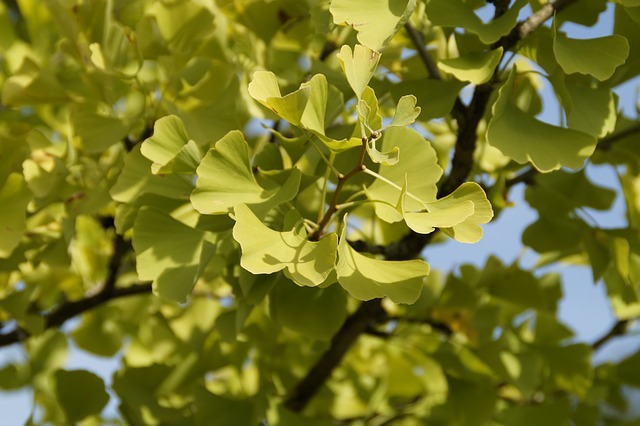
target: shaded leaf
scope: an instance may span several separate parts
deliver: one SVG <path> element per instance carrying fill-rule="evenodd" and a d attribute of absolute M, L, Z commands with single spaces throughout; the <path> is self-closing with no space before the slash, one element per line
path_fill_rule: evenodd
<path fill-rule="evenodd" d="M 348 45 L 342 46 L 338 56 L 342 68 L 350 85 L 359 100 L 363 93 L 374 74 L 380 59 L 380 54 L 363 45 L 356 44 L 353 51 Z"/>
<path fill-rule="evenodd" d="M 564 166 L 574 169 L 581 167 L 586 159 L 593 153 L 596 143 L 596 138 L 584 133 L 569 129 L 553 126 L 537 120 L 517 107 L 511 98 L 517 71 L 514 66 L 509 78 L 500 89 L 498 98 L 493 107 L 493 116 L 487 131 L 487 139 L 489 144 L 497 148 L 504 154 L 511 157 L 519 163 L 531 162 L 540 172 L 548 172 Z"/>
<path fill-rule="evenodd" d="M 94 374 L 84 370 L 74 370 L 70 371 L 62 370 L 58 370 L 54 373 L 55 383 L 55 391 L 56 397 L 67 419 L 70 423 L 74 423 L 83 419 L 89 416 L 99 414 L 106 405 L 109 399 L 109 397 L 105 389 L 102 379 Z"/>

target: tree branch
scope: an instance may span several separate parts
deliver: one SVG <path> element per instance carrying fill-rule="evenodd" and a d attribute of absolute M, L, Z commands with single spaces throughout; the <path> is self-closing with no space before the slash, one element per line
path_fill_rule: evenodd
<path fill-rule="evenodd" d="M 296 386 L 284 402 L 285 406 L 295 412 L 300 412 L 317 392 L 339 364 L 342 358 L 360 335 L 366 331 L 369 324 L 386 315 L 379 299 L 362 303 L 357 311 L 348 318 L 332 340 L 329 348 Z M 475 150 L 477 129 L 485 111 L 498 75 L 496 70 L 492 79 L 483 85 L 477 86 L 469 107 L 465 107 L 458 98 L 451 113 L 458 122 L 458 134 L 451 171 L 437 193 L 439 197 L 448 195 L 467 179 L 473 166 L 473 154 Z M 497 42 L 505 51 L 513 47 L 521 40 L 533 32 L 556 11 L 563 9 L 578 0 L 558 0 L 552 4 L 545 6 L 522 23 L 517 25 L 510 33 Z M 384 249 L 384 256 L 390 260 L 412 259 L 419 256 L 422 250 L 433 237 L 434 233 L 424 235 L 411 232 L 399 242 Z M 424 62 L 430 75 L 434 78 L 436 68 L 419 38 L 414 39 L 409 28 L 405 26 Z"/>
<path fill-rule="evenodd" d="M 630 320 L 626 319 L 627 320 L 619 320 L 615 323 L 613 325 L 610 330 L 594 342 L 591 346 L 593 351 L 596 351 L 612 339 L 625 334 L 627 330 Z"/>
<path fill-rule="evenodd" d="M 437 66 L 435 62 L 431 56 L 426 49 L 424 41 L 422 35 L 407 21 L 404 26 L 411 40 L 427 70 L 431 78 L 440 80 L 442 77 Z"/>
<path fill-rule="evenodd" d="M 299 382 L 286 399 L 284 403 L 285 407 L 294 412 L 301 412 L 310 400 L 331 375 L 333 371 L 339 364 L 346 353 L 352 346 L 360 335 L 373 323 L 383 321 L 386 315 L 381 303 L 381 299 L 375 299 L 362 303 L 354 313 L 348 318 L 340 329 L 333 337 L 329 348 L 312 367 L 303 379 Z"/>
<path fill-rule="evenodd" d="M 114 251 L 108 267 L 107 277 L 103 286 L 99 292 L 95 294 L 76 301 L 67 301 L 62 303 L 49 312 L 44 312 L 40 314 L 44 320 L 44 330 L 59 327 L 68 320 L 82 313 L 92 309 L 105 303 L 119 298 L 142 294 L 147 294 L 151 292 L 151 283 L 145 283 L 123 288 L 116 288 L 115 285 L 120 272 L 123 259 L 129 250 L 130 244 L 123 239 L 120 235 L 116 235 L 113 243 L 114 247 Z M 23 341 L 31 336 L 29 332 L 17 326 L 14 330 L 4 333 L 0 333 L 0 347 L 6 346 Z M 4 327 L 0 323 L 0 329 Z"/>
<path fill-rule="evenodd" d="M 637 133 L 640 133 L 640 123 L 638 123 L 618 132 L 605 137 L 601 139 L 597 146 L 597 149 L 605 151 L 611 149 L 612 145 L 620 140 Z"/>

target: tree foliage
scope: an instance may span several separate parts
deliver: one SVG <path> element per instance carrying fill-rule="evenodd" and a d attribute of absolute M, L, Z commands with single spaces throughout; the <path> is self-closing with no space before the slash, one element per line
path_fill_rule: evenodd
<path fill-rule="evenodd" d="M 514 0 L 43 0 L 0 2 L 0 346 L 23 345 L 26 356 L 0 368 L 0 389 L 32 388 L 36 407 L 29 424 L 236 425 L 392 425 L 633 424 L 626 391 L 640 386 L 637 353 L 617 363 L 593 364 L 593 354 L 640 315 L 639 119 L 621 114 L 613 90 L 640 74 L 640 3 L 636 0 Z M 422 250 L 451 238 L 461 245 L 480 241 L 483 226 L 509 207 L 509 189 L 526 183 L 525 199 L 539 214 L 523 233 L 523 243 L 542 255 L 533 271 L 490 257 L 482 268 L 468 265 L 444 272 L 421 257 Z M 590 265 L 594 281 L 604 280 L 617 323 L 597 342 L 579 342 L 557 316 L 562 290 L 559 275 L 547 267 L 564 262 Z M 587 161 L 616 169 L 627 211 L 625 228 L 598 227 L 584 209 L 610 210 L 617 193 L 589 180 L 582 168 Z M 94 372 L 68 369 L 64 359 L 71 349 L 120 359 L 120 366 L 107 383 Z M 610 35 L 578 39 L 566 32 L 567 24 L 593 25 L 606 13 L 614 18 Z M 562 110 L 559 125 L 540 121 L 544 90 L 552 90 Z M 111 397 L 117 399 L 118 413 L 104 409 Z"/>

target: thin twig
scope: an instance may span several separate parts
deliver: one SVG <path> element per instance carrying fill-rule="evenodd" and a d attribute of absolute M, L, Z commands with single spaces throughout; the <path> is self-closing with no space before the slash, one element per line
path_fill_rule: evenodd
<path fill-rule="evenodd" d="M 610 329 L 610 330 L 594 342 L 591 346 L 593 351 L 596 351 L 612 339 L 619 336 L 624 335 L 627 330 L 630 320 L 626 319 L 624 320 L 618 320 Z"/>
<path fill-rule="evenodd" d="M 436 64 L 434 60 L 428 52 L 425 45 L 422 35 L 407 21 L 404 26 L 411 40 L 427 70 L 431 78 L 440 80 L 442 77 Z"/>
<path fill-rule="evenodd" d="M 617 142 L 627 137 L 640 132 L 640 122 L 623 130 L 616 133 L 610 135 L 601 139 L 597 146 L 597 149 L 605 151 L 609 150 L 615 142 Z"/>

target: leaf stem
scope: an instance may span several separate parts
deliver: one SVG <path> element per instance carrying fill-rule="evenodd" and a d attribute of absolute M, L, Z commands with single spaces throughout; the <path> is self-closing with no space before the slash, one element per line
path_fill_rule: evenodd
<path fill-rule="evenodd" d="M 310 240 L 315 241 L 319 239 L 333 215 L 337 210 L 338 201 L 344 185 L 350 178 L 365 170 L 364 161 L 366 153 L 366 146 L 369 140 L 368 138 L 362 138 L 362 143 L 358 161 L 356 165 L 346 174 L 338 174 L 338 182 L 329 206 L 325 213 L 319 221 L 317 230 L 309 236 Z"/>
<path fill-rule="evenodd" d="M 364 172 L 380 180 L 401 191 L 403 191 L 403 188 L 398 185 L 390 180 L 371 170 L 365 167 Z M 408 191 L 405 191 L 405 194 L 409 196 L 411 198 L 419 202 L 424 204 L 424 201 L 423 201 L 419 198 Z"/>

